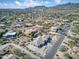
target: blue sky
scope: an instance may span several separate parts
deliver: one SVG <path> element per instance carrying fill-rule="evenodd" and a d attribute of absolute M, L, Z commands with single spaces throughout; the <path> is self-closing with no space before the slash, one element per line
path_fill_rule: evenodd
<path fill-rule="evenodd" d="M 31 7 L 44 5 L 49 7 L 50 6 L 54 6 L 60 4 L 71 2 L 75 3 L 79 3 L 79 0 L 0 0 L 0 9 L 3 8 L 16 8 L 14 9 L 19 8 L 24 8 Z"/>

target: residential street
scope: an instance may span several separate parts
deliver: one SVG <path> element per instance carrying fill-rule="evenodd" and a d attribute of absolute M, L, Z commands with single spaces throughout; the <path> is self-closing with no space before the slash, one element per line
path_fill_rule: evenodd
<path fill-rule="evenodd" d="M 43 59 L 54 59 L 55 54 L 56 56 L 57 49 L 58 49 L 65 38 L 65 35 L 61 34 L 58 35 L 58 40 L 52 47 L 48 52 Z M 71 28 L 65 25 L 64 30 L 65 28 L 65 32 L 63 33 L 66 33 L 66 35 L 69 30 Z"/>

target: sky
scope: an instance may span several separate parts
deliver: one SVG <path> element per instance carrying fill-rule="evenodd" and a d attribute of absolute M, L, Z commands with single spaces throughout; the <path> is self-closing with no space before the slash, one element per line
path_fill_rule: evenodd
<path fill-rule="evenodd" d="M 16 9 L 21 8 L 22 9 L 30 7 L 39 6 L 43 6 L 41 5 L 49 7 L 51 6 L 54 6 L 60 4 L 71 2 L 74 3 L 79 3 L 79 0 L 0 0 L 0 9 L 7 9 L 5 8 Z"/>

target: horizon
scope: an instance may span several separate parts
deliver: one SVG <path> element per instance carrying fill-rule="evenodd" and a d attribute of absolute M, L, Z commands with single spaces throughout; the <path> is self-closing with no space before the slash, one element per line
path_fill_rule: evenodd
<path fill-rule="evenodd" d="M 0 9 L 23 9 L 31 7 L 40 6 L 52 7 L 57 5 L 69 3 L 69 2 L 72 3 L 79 3 L 79 1 L 77 0 L 0 0 Z"/>

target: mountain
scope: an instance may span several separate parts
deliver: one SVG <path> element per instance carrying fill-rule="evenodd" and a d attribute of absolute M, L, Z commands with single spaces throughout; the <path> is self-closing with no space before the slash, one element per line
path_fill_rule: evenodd
<path fill-rule="evenodd" d="M 53 9 L 79 9 L 79 3 L 70 3 L 69 1 L 69 3 L 58 5 L 53 7 Z"/>
<path fill-rule="evenodd" d="M 42 10 L 42 12 L 49 9 L 53 10 L 54 9 L 61 9 L 59 10 L 63 9 L 68 10 L 75 9 L 79 9 L 79 3 L 67 3 L 65 4 L 57 5 L 53 7 L 40 6 L 32 7 L 27 8 L 23 9 L 0 9 L 0 12 L 15 12 L 16 13 L 17 12 L 22 13 L 20 12 L 24 13 L 28 13 L 31 12 L 29 13 L 36 12 L 41 12 Z"/>
<path fill-rule="evenodd" d="M 15 13 L 17 12 L 18 13 L 22 13 L 26 12 L 25 9 L 0 9 L 0 12 L 6 12 L 4 13 L 8 12 L 6 13 L 10 12 Z"/>
<path fill-rule="evenodd" d="M 20 12 L 25 13 L 27 13 L 31 12 L 29 13 L 36 12 L 42 11 L 47 9 L 47 7 L 43 6 L 37 6 L 35 7 L 31 7 L 23 9 L 0 9 L 0 12 L 11 12 L 16 13 L 17 12 L 22 13 Z"/>
<path fill-rule="evenodd" d="M 40 12 L 45 10 L 48 9 L 46 6 L 37 6 L 33 7 L 27 8 L 26 9 L 25 8 L 26 12 L 32 12 L 30 13 L 35 12 Z"/>

